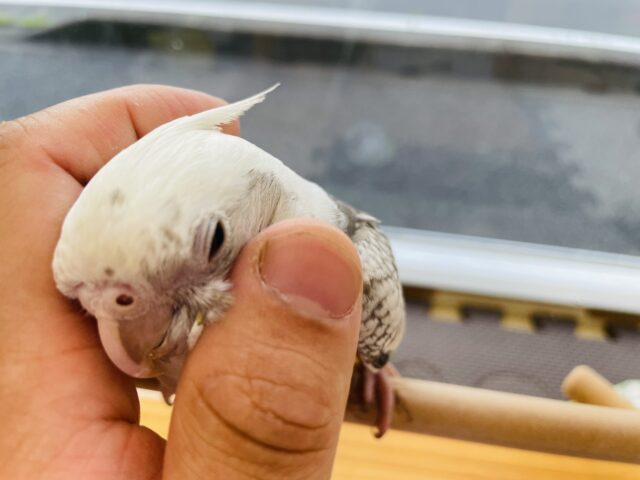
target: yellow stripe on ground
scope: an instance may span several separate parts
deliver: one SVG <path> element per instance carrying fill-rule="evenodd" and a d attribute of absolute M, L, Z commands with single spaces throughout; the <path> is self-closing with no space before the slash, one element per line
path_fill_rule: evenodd
<path fill-rule="evenodd" d="M 373 429 L 358 425 L 345 423 L 342 429 L 334 472 L 333 480 L 534 480 L 538 479 L 551 480 L 635 480 L 640 478 L 640 466 L 554 455 L 486 445 L 402 432 L 390 431 L 381 441 L 373 438 Z M 167 438 L 171 408 L 158 398 L 143 398 L 141 400 L 141 423 Z"/>

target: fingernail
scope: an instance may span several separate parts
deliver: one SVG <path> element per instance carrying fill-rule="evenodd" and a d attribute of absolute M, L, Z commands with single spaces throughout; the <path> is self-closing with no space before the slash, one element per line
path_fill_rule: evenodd
<path fill-rule="evenodd" d="M 266 285 L 277 292 L 281 299 L 300 312 L 314 317 L 329 318 L 343 318 L 353 309 L 362 285 L 362 280 L 359 262 L 354 251 L 319 235 L 306 232 L 296 232 L 273 237 L 266 242 L 261 252 L 260 272 L 263 280 Z"/>

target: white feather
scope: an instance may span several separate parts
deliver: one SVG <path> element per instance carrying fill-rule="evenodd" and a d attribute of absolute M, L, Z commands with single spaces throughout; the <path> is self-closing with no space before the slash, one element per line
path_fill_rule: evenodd
<path fill-rule="evenodd" d="M 228 123 L 238 118 L 254 106 L 264 101 L 267 94 L 278 88 L 280 84 L 278 83 L 271 87 L 253 96 L 237 102 L 186 117 L 181 121 L 182 125 L 195 129 L 199 128 L 204 129 L 219 129 L 220 126 Z"/>

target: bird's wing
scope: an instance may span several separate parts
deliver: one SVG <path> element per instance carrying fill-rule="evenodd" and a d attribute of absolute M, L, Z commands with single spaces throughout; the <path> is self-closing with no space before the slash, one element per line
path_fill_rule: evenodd
<path fill-rule="evenodd" d="M 398 347 L 404 333 L 405 323 L 405 311 L 402 289 L 389 240 L 376 226 L 378 222 L 375 218 L 338 200 L 338 206 L 347 218 L 346 232 L 352 239 L 360 255 L 363 273 L 363 301 L 362 322 L 358 346 L 358 353 L 361 360 L 369 369 L 376 371 L 386 364 L 392 351 Z"/>

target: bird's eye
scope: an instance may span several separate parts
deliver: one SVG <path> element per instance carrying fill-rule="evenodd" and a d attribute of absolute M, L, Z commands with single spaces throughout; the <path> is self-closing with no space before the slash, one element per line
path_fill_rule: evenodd
<path fill-rule="evenodd" d="M 213 236 L 211 242 L 209 249 L 208 260 L 210 261 L 213 259 L 224 243 L 225 237 L 224 226 L 223 228 L 222 222 L 217 222 Z"/>

